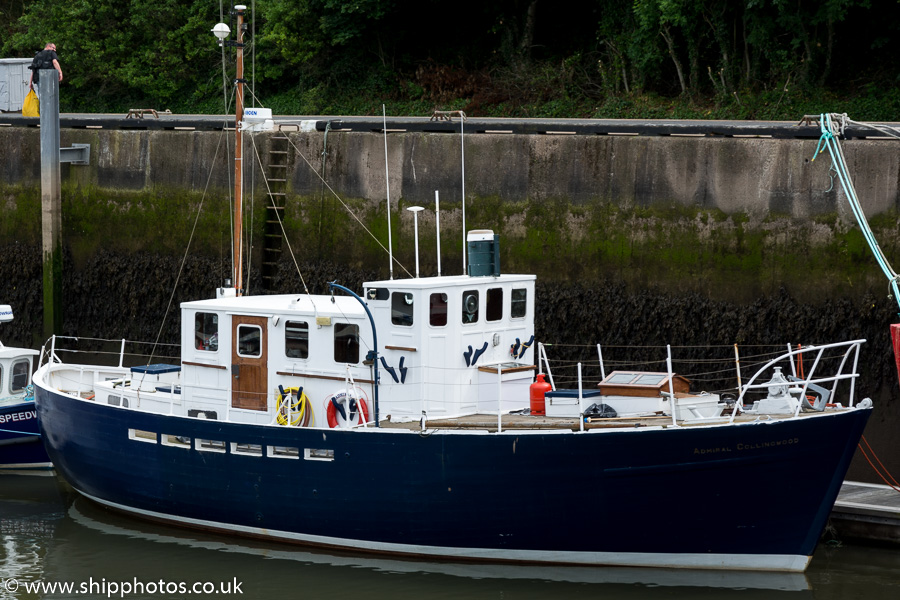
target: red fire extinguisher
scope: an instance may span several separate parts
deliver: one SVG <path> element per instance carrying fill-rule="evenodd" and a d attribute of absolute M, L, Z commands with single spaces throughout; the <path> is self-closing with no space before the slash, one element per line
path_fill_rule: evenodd
<path fill-rule="evenodd" d="M 536 375 L 536 381 L 530 385 L 530 415 L 545 415 L 545 393 L 552 390 L 552 386 L 545 380 L 545 375 L 542 373 Z"/>

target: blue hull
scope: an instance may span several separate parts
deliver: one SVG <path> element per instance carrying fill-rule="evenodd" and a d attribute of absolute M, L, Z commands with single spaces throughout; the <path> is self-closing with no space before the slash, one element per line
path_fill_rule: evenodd
<path fill-rule="evenodd" d="M 39 430 L 37 418 L 37 410 L 34 401 L 24 401 L 17 404 L 0 407 L 0 469 L 26 469 L 51 468 L 50 460 L 41 440 Z"/>
<path fill-rule="evenodd" d="M 84 401 L 35 386 L 41 429 L 53 465 L 78 491 L 102 503 L 154 519 L 253 536 L 374 551 L 505 560 L 802 570 L 808 562 L 788 559 L 812 556 L 871 410 L 856 410 L 792 420 L 751 423 L 732 426 L 574 433 L 515 432 L 480 434 L 440 431 L 428 435 L 396 430 L 330 430 L 268 427 L 152 414 Z M 210 452 L 159 444 L 162 434 L 262 446 L 262 456 Z M 300 458 L 280 458 L 266 455 L 269 447 L 298 447 Z M 304 460 L 304 449 L 332 449 L 334 460 Z M 156 444 L 129 438 L 130 428 L 161 434 Z"/>

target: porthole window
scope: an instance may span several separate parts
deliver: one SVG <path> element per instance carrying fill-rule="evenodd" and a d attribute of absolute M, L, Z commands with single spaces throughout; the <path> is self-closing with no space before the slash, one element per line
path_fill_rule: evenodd
<path fill-rule="evenodd" d="M 476 290 L 471 290 L 469 291 L 464 291 L 462 295 L 462 323 L 466 324 L 478 322 L 479 313 L 479 292 Z"/>

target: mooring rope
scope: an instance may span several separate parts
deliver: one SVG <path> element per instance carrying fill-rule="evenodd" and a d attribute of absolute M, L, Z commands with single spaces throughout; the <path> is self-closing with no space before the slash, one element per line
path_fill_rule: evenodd
<path fill-rule="evenodd" d="M 848 203 L 867 242 L 881 269 L 888 279 L 893 297 L 900 307 L 900 288 L 897 283 L 900 277 L 890 264 L 877 241 L 865 216 L 848 169 L 843 151 L 839 139 L 850 123 L 868 127 L 894 137 L 900 137 L 900 130 L 888 126 L 859 123 L 848 119 L 846 114 L 831 114 L 825 113 L 820 116 L 820 123 L 821 135 L 812 161 L 827 148 L 832 160 L 832 167 L 836 172 L 847 197 Z"/>

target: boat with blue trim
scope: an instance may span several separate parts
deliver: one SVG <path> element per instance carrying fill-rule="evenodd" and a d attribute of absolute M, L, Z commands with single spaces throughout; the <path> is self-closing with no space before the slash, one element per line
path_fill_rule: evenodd
<path fill-rule="evenodd" d="M 31 380 L 31 375 L 34 369 L 34 357 L 39 353 L 31 349 L 4 346 L 0 341 L 0 469 L 46 469 L 52 466 L 41 442 Z M 0 305 L 0 323 L 12 321 L 13 311 L 9 305 Z"/>
<path fill-rule="evenodd" d="M 673 372 L 671 349 L 663 371 L 606 370 L 599 345 L 600 382 L 579 372 L 569 389 L 557 389 L 544 346 L 537 340 L 535 276 L 501 273 L 499 236 L 482 229 L 466 234 L 462 275 L 414 276 L 367 281 L 359 294 L 333 282 L 330 294 L 245 295 L 242 288 L 241 177 L 235 170 L 234 269 L 232 283 L 218 289 L 215 298 L 181 303 L 180 358 L 168 364 L 102 366 L 59 361 L 65 339 L 53 337 L 44 348 L 34 382 L 38 416 L 47 451 L 59 473 L 80 493 L 100 504 L 138 517 L 229 534 L 349 550 L 423 557 L 528 563 L 803 571 L 810 562 L 872 408 L 872 401 L 854 397 L 861 340 L 786 348 L 760 360 L 748 380 L 735 357 L 735 396 L 692 390 L 691 382 Z M 241 76 L 238 70 L 236 149 L 241 150 Z M 242 64 L 243 6 L 238 5 L 238 68 Z M 213 31 L 224 38 L 230 29 L 221 23 Z"/>

